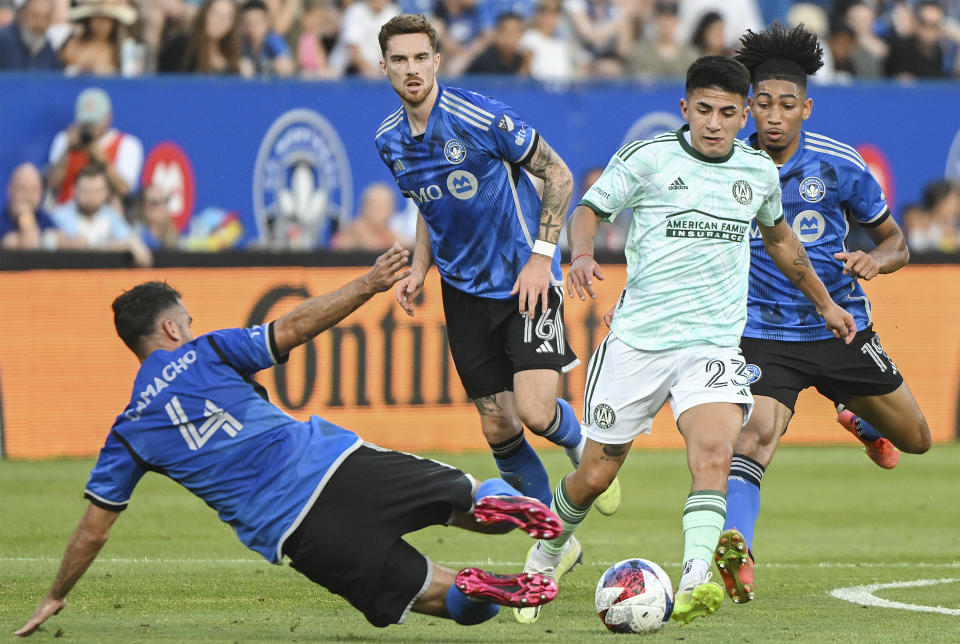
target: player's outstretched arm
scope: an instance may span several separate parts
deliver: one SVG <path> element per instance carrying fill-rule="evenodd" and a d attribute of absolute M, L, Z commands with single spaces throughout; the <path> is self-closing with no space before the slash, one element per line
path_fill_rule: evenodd
<path fill-rule="evenodd" d="M 582 205 L 577 207 L 571 217 L 568 227 L 568 240 L 571 251 L 571 264 L 566 279 L 566 289 L 569 297 L 574 297 L 574 290 L 581 300 L 585 300 L 587 294 L 595 300 L 596 296 L 592 287 L 594 277 L 600 280 L 605 279 L 594 257 L 594 246 L 597 229 L 600 218 L 591 208 Z"/>
<path fill-rule="evenodd" d="M 860 250 L 848 252 L 839 252 L 834 254 L 834 258 L 844 263 L 843 272 L 857 279 L 869 280 L 880 274 L 892 273 L 906 265 L 909 260 L 909 252 L 903 232 L 892 216 L 888 216 L 882 223 L 875 227 L 865 229 L 877 247 L 867 253 Z"/>
<path fill-rule="evenodd" d="M 541 136 L 534 152 L 523 167 L 532 174 L 544 180 L 538 235 L 531 256 L 517 278 L 510 294 L 519 294 L 519 311 L 533 318 L 536 314 L 539 299 L 546 306 L 551 279 L 551 269 L 553 257 L 568 210 L 573 188 L 573 175 L 561 158 Z"/>
<path fill-rule="evenodd" d="M 757 221 L 766 250 L 777 267 L 815 306 L 818 313 L 824 318 L 826 326 L 834 335 L 848 343 L 852 340 L 857 330 L 855 321 L 849 313 L 835 303 L 813 267 L 803 245 L 789 225 L 782 218 L 774 227 L 766 226 Z"/>
<path fill-rule="evenodd" d="M 409 316 L 414 316 L 413 302 L 419 294 L 422 289 L 426 274 L 433 262 L 432 250 L 429 229 L 422 214 L 418 212 L 415 247 L 410 274 L 398 282 L 396 292 L 397 302 Z"/>
<path fill-rule="evenodd" d="M 279 355 L 284 355 L 294 348 L 306 342 L 325 330 L 335 325 L 377 293 L 388 290 L 399 280 L 409 275 L 410 271 L 405 269 L 409 256 L 409 251 L 395 245 L 379 257 L 368 272 L 336 290 L 307 300 L 285 315 L 275 321 L 273 329 Z"/>
<path fill-rule="evenodd" d="M 120 512 L 109 511 L 96 506 L 91 503 L 73 533 L 63 556 L 59 571 L 49 591 L 26 624 L 14 634 L 23 637 L 31 635 L 50 617 L 60 612 L 66 603 L 66 596 L 92 563 L 108 539 L 110 529 Z"/>

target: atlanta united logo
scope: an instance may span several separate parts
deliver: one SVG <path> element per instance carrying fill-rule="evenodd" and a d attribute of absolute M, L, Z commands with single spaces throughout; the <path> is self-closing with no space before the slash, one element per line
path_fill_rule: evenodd
<path fill-rule="evenodd" d="M 593 408 L 593 420 L 595 425 L 600 429 L 609 429 L 614 424 L 616 419 L 614 410 L 608 405 L 602 403 Z"/>
<path fill-rule="evenodd" d="M 456 139 L 452 139 L 447 141 L 444 147 L 444 155 L 448 162 L 452 164 L 459 164 L 465 159 L 466 151 L 464 144 Z"/>
<path fill-rule="evenodd" d="M 738 203 L 743 205 L 747 205 L 751 203 L 753 196 L 752 189 L 749 183 L 743 180 L 737 180 L 734 184 L 732 190 L 732 194 Z"/>
<path fill-rule="evenodd" d="M 816 203 L 823 199 L 825 192 L 825 186 L 822 180 L 817 177 L 807 177 L 799 184 L 799 192 L 802 199 L 810 203 Z"/>
<path fill-rule="evenodd" d="M 253 180 L 253 206 L 262 241 L 281 247 L 315 247 L 325 229 L 333 223 L 349 218 L 353 212 L 352 201 L 353 193 L 350 163 L 340 137 L 330 123 L 318 113 L 308 109 L 294 109 L 283 114 L 271 125 L 262 141 L 257 155 Z"/>

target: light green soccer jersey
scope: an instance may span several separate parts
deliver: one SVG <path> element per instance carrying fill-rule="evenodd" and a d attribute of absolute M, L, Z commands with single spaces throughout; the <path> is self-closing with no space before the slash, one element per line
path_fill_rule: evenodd
<path fill-rule="evenodd" d="M 637 349 L 651 351 L 702 344 L 738 346 L 746 319 L 746 297 L 750 263 L 749 232 L 752 218 L 769 227 L 783 218 L 778 170 L 768 155 L 736 140 L 729 155 L 712 159 L 701 154 L 686 140 L 687 125 L 680 129 L 651 139 L 628 143 L 614 155 L 601 176 L 580 201 L 610 222 L 624 209 L 633 208 L 633 218 L 625 247 L 628 274 L 625 289 L 615 312 L 612 329 L 619 339 Z"/>

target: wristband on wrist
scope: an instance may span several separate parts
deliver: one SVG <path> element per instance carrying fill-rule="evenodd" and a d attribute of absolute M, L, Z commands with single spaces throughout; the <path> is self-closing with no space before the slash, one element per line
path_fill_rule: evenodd
<path fill-rule="evenodd" d="M 577 255 L 570 261 L 570 262 L 571 267 L 579 258 L 584 257 L 592 257 L 594 256 L 590 253 L 581 253 Z"/>
<path fill-rule="evenodd" d="M 554 256 L 556 249 L 556 245 L 543 240 L 535 240 L 532 250 L 533 253 L 540 254 L 551 258 Z"/>

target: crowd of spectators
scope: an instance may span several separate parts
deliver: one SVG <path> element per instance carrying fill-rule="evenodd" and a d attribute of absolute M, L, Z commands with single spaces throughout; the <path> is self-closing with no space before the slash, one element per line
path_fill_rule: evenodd
<path fill-rule="evenodd" d="M 551 81 L 601 77 L 679 78 L 692 56 L 732 52 L 745 28 L 758 29 L 773 19 L 805 23 L 827 44 L 828 67 L 817 76 L 833 82 L 851 78 L 960 78 L 960 1 L 847 0 L 798 2 L 779 0 L 529 0 L 0 0 L 0 69 L 61 70 L 68 74 L 84 73 L 132 76 L 156 73 L 234 74 L 242 77 L 299 75 L 308 78 L 379 77 L 379 49 L 376 36 L 381 24 L 399 13 L 427 13 L 440 29 L 441 73 L 448 77 L 468 73 L 512 74 Z"/>
<path fill-rule="evenodd" d="M 790 24 L 803 23 L 822 37 L 827 64 L 814 80 L 830 82 L 882 78 L 960 78 L 960 0 L 928 1 L 847 0 L 799 2 L 782 0 L 491 0 L 0 0 L 0 70 L 43 71 L 73 74 L 137 76 L 168 73 L 330 79 L 346 77 L 381 78 L 377 34 L 381 24 L 399 13 L 426 13 L 440 29 L 441 75 L 484 74 L 522 76 L 553 83 L 589 78 L 681 79 L 689 63 L 704 54 L 732 54 L 742 33 L 777 18 Z M 152 249 L 206 247 L 179 238 L 162 186 L 138 186 L 144 151 L 138 137 L 113 128 L 110 97 L 93 87 L 78 96 L 74 119 L 53 139 L 46 168 L 23 164 L 12 174 L 0 220 L 0 242 L 4 248 L 95 248 L 128 250 L 137 265 L 150 265 Z M 413 240 L 416 208 L 398 206 L 393 186 L 374 184 L 364 192 L 355 219 L 331 239 L 332 248 L 373 250 Z M 912 251 L 960 252 L 960 187 L 944 179 L 929 184 L 920 202 L 905 208 L 902 216 Z M 606 232 L 606 246 L 621 247 L 627 230 L 620 226 Z"/>

